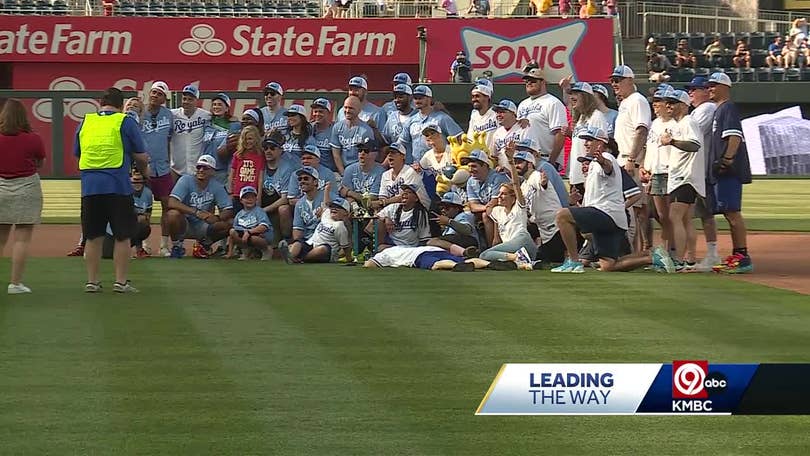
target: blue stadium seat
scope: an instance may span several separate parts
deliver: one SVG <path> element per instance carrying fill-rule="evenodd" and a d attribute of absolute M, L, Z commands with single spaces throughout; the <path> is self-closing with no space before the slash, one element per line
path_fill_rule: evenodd
<path fill-rule="evenodd" d="M 764 67 L 766 68 L 760 68 L 756 70 L 757 78 L 758 81 L 763 82 L 770 82 L 772 78 L 771 77 L 771 72 L 770 68 Z"/>
<path fill-rule="evenodd" d="M 785 80 L 786 72 L 784 68 L 772 68 L 770 72 L 772 81 L 776 82 L 780 82 Z"/>
<path fill-rule="evenodd" d="M 795 68 L 788 68 L 785 74 L 785 80 L 788 81 L 792 82 L 796 82 L 801 80 L 801 72 L 799 69 Z"/>

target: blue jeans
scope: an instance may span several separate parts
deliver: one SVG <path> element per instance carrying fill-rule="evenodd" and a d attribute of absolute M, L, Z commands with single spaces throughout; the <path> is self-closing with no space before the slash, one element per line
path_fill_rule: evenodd
<path fill-rule="evenodd" d="M 512 240 L 498 244 L 486 250 L 479 255 L 481 259 L 489 261 L 506 261 L 507 259 L 506 254 L 517 252 L 520 248 L 525 247 L 529 253 L 530 257 L 534 259 L 537 251 L 537 247 L 528 232 L 524 231 L 514 238 Z"/>

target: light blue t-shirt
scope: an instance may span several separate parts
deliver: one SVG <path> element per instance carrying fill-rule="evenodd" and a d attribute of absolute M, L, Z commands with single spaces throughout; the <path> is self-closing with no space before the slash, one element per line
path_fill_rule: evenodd
<path fill-rule="evenodd" d="M 398 111 L 398 109 L 394 101 L 395 100 L 390 100 L 382 105 L 381 109 L 386 112 L 386 114 L 390 117 L 392 112 L 393 113 L 394 113 Z M 415 108 L 415 105 L 412 99 L 410 105 L 412 112 Z"/>
<path fill-rule="evenodd" d="M 286 108 L 282 107 L 274 114 L 271 113 L 268 106 L 263 106 L 261 110 L 263 117 L 265 134 L 274 128 L 283 131 L 287 128 L 288 124 L 286 113 L 287 112 Z"/>
<path fill-rule="evenodd" d="M 312 124 L 313 134 L 313 139 L 321 154 L 320 163 L 333 171 L 337 171 L 332 153 L 332 149 L 330 143 L 332 135 L 332 124 L 327 128 L 321 131 L 317 131 L 315 124 Z"/>
<path fill-rule="evenodd" d="M 548 182 L 552 185 L 560 201 L 562 207 L 569 207 L 569 202 L 568 193 L 564 183 L 559 173 L 553 165 L 544 159 L 540 159 L 537 168 L 538 171 L 542 170 L 548 178 Z"/>
<path fill-rule="evenodd" d="M 321 219 L 314 212 L 323 204 L 323 191 L 318 191 L 313 201 L 309 201 L 306 197 L 300 198 L 295 205 L 293 220 L 293 229 L 302 231 L 305 239 L 310 239 Z"/>
<path fill-rule="evenodd" d="M 412 116 L 417 111 L 413 110 L 409 113 L 403 119 L 400 112 L 396 108 L 393 112 L 389 112 L 386 123 L 381 130 L 381 134 L 388 144 L 396 142 L 400 137 L 405 125 L 409 123 Z M 406 162 L 409 160 L 406 154 Z"/>
<path fill-rule="evenodd" d="M 448 115 L 441 111 L 432 111 L 426 116 L 417 111 L 410 119 L 409 123 L 404 126 L 398 142 L 404 145 L 409 153 L 412 161 L 406 163 L 418 163 L 422 157 L 430 148 L 427 144 L 421 130 L 429 124 L 436 124 L 440 127 L 442 135 L 446 137 L 457 135 L 463 131 L 454 120 Z"/>
<path fill-rule="evenodd" d="M 361 122 L 357 125 L 351 127 L 346 120 L 336 122 L 333 126 L 330 146 L 341 150 L 341 156 L 344 168 L 358 161 L 358 152 L 355 144 L 365 143 L 374 144 L 374 132 L 365 122 Z"/>
<path fill-rule="evenodd" d="M 486 205 L 497 194 L 501 185 L 510 182 L 509 178 L 505 175 L 491 169 L 488 175 L 482 183 L 472 177 L 467 181 L 467 195 L 468 201 Z"/>
<path fill-rule="evenodd" d="M 146 146 L 146 151 L 149 157 L 149 165 L 152 172 L 151 177 L 158 177 L 166 175 L 170 173 L 169 150 L 169 143 L 173 130 L 173 116 L 170 110 L 164 106 L 160 106 L 158 112 L 153 115 L 148 109 L 141 120 L 141 134 Z"/>
<path fill-rule="evenodd" d="M 615 126 L 616 120 L 618 115 L 618 111 L 613 109 L 609 109 L 605 115 L 608 129 L 606 133 L 607 133 L 610 138 L 614 138 Z"/>
<path fill-rule="evenodd" d="M 205 128 L 203 136 L 203 143 L 201 155 L 210 155 L 216 158 L 216 168 L 215 179 L 224 184 L 227 182 L 227 178 L 232 158 L 231 154 L 225 159 L 221 158 L 217 151 L 226 143 L 228 135 L 234 131 L 211 124 Z M 236 132 L 240 131 L 237 128 Z"/>
<path fill-rule="evenodd" d="M 320 164 L 318 167 L 319 181 L 318 186 L 319 190 L 323 190 L 325 187 L 327 182 L 332 182 L 332 187 L 329 198 L 334 199 L 339 197 L 339 181 L 338 181 L 335 173 L 331 170 Z M 300 198 L 303 194 L 298 183 L 298 177 L 294 171 L 290 177 L 288 185 L 287 194 L 287 198 Z"/>
<path fill-rule="evenodd" d="M 255 228 L 260 225 L 265 225 L 268 229 L 272 229 L 272 226 L 266 213 L 257 205 L 250 209 L 243 209 L 235 216 L 233 224 L 234 229 L 239 230 L 247 230 Z"/>
<path fill-rule="evenodd" d="M 359 162 L 356 162 L 345 169 L 344 175 L 341 184 L 351 191 L 363 194 L 367 192 L 376 196 L 379 192 L 381 181 L 381 177 L 385 170 L 381 165 L 375 163 L 371 170 L 368 173 L 364 172 Z"/>
<path fill-rule="evenodd" d="M 293 134 L 291 130 L 285 131 L 285 142 L 282 147 L 287 158 L 294 161 L 296 160 L 300 161 L 303 149 L 300 144 L 299 138 Z M 313 136 L 309 136 L 304 142 L 304 146 L 311 145 L 317 146 L 316 140 Z M 331 157 L 331 148 L 329 154 Z"/>
<path fill-rule="evenodd" d="M 366 101 L 363 105 L 358 117 L 364 122 L 368 122 L 369 119 L 373 119 L 378 129 L 386 123 L 388 113 L 378 106 L 368 101 Z M 337 122 L 345 120 L 344 108 L 342 106 L 336 115 Z"/>
<path fill-rule="evenodd" d="M 298 166 L 288 160 L 282 158 L 279 162 L 277 168 L 274 170 L 265 167 L 263 187 L 266 194 L 271 197 L 276 194 L 280 195 L 286 195 L 291 176 L 294 170 L 298 169 Z"/>
<path fill-rule="evenodd" d="M 198 188 L 196 177 L 191 175 L 183 175 L 177 182 L 171 192 L 170 196 L 175 198 L 187 206 L 203 211 L 213 213 L 215 205 L 220 212 L 228 209 L 232 209 L 232 201 L 223 184 L 213 179 L 209 180 L 207 186 L 203 189 Z M 190 215 L 186 217 L 195 221 L 197 219 Z"/>
<path fill-rule="evenodd" d="M 472 236 L 478 239 L 477 232 L 475 225 L 475 215 L 469 212 L 462 211 L 454 217 L 453 220 L 463 224 L 469 225 L 472 229 Z M 449 225 L 447 225 L 442 232 L 442 236 L 456 234 L 456 231 Z"/>
<path fill-rule="evenodd" d="M 152 211 L 154 198 L 152 192 L 149 188 L 144 186 L 140 194 L 133 192 L 133 198 L 134 206 L 136 214 L 141 215 L 145 214 Z"/>

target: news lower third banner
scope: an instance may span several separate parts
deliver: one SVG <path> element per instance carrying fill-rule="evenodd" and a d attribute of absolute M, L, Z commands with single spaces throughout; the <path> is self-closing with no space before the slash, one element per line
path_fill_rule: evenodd
<path fill-rule="evenodd" d="M 477 410 L 476 415 L 685 415 L 810 415 L 810 364 L 711 364 L 705 360 L 684 360 L 663 364 L 503 364 Z"/>

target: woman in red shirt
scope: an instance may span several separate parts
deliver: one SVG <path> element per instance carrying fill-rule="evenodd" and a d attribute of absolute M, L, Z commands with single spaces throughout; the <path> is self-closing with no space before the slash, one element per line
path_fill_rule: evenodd
<path fill-rule="evenodd" d="M 43 142 L 37 134 L 32 132 L 24 106 L 18 99 L 8 99 L 0 108 L 0 251 L 6 245 L 13 225 L 14 229 L 14 241 L 12 249 L 12 259 L 11 278 L 8 288 L 8 294 L 31 293 L 30 289 L 21 283 L 28 248 L 34 225 L 40 223 L 42 207 L 42 191 L 37 171 L 45 158 Z"/>

